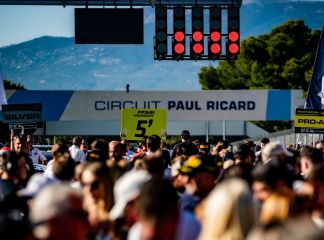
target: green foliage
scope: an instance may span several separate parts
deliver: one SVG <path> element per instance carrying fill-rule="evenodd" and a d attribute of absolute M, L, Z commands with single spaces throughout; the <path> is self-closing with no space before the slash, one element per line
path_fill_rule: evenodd
<path fill-rule="evenodd" d="M 317 44 L 320 35 L 320 31 L 314 31 L 312 32 L 310 28 L 306 26 L 302 20 L 291 20 L 273 29 L 271 33 L 255 37 L 251 36 L 241 42 L 241 51 L 237 61 L 233 62 L 229 61 L 220 61 L 218 68 L 211 66 L 201 68 L 199 75 L 199 81 L 203 90 L 212 89 L 301 89 L 307 91 L 309 81 L 313 66 Z"/>
<path fill-rule="evenodd" d="M 241 49 L 238 58 L 235 62 L 229 61 L 220 61 L 217 67 L 210 66 L 201 68 L 199 75 L 199 82 L 203 90 L 216 89 L 214 90 L 229 89 L 301 89 L 305 92 L 307 91 L 313 68 L 317 45 L 319 40 L 320 34 L 319 30 L 313 31 L 305 25 L 303 20 L 290 20 L 279 26 L 274 28 L 269 34 L 261 35 L 256 37 L 251 36 L 241 42 Z M 256 122 L 259 126 L 264 128 L 269 131 L 276 131 L 285 129 L 291 127 L 291 122 Z"/>
<path fill-rule="evenodd" d="M 58 144 L 71 144 L 72 142 L 73 137 L 71 136 L 55 136 L 55 142 L 53 143 Z"/>
<path fill-rule="evenodd" d="M 25 90 L 25 88 L 22 84 L 18 83 L 14 83 L 8 80 L 4 80 L 4 88 L 7 90 Z"/>
<path fill-rule="evenodd" d="M 250 121 L 260 127 L 269 132 L 275 132 L 284 130 L 291 129 L 293 125 L 292 126 L 292 121 Z"/>

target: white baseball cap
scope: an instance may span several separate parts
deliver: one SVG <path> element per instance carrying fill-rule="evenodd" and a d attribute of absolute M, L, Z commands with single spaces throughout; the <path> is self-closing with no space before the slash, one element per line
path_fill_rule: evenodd
<path fill-rule="evenodd" d="M 134 170 L 126 173 L 118 179 L 114 187 L 114 191 L 115 203 L 113 207 L 109 213 L 110 220 L 115 220 L 123 216 L 124 209 L 128 203 L 138 197 L 144 184 L 151 179 L 151 175 L 145 170 Z"/>

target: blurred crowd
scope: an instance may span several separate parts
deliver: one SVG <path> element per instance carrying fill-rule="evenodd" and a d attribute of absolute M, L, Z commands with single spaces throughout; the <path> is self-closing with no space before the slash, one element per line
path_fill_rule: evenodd
<path fill-rule="evenodd" d="M 205 144 L 191 138 L 189 130 L 182 130 L 181 141 L 172 147 L 155 135 L 145 137 L 135 146 L 124 140 L 106 141 L 98 138 L 88 146 L 88 140 L 75 136 L 71 145 L 55 144 L 51 151 L 54 159 L 47 161 L 41 151 L 33 146 L 33 137 L 21 135 L 12 136 L 12 146 L 0 148 L 0 239 L 21 240 L 83 240 L 210 240 L 270 240 L 293 239 L 301 240 L 324 239 L 324 141 L 315 142 L 314 146 L 292 145 L 285 146 L 279 141 L 271 142 L 265 137 L 259 145 L 250 140 L 244 140 L 234 152 L 226 139 L 218 141 L 211 149 Z M 39 163 L 46 164 L 46 170 L 41 173 L 34 166 Z"/>

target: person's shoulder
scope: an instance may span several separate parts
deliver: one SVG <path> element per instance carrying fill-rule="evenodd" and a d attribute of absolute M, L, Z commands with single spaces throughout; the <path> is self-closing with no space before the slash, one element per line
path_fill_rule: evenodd
<path fill-rule="evenodd" d="M 179 142 L 175 144 L 173 149 L 179 148 L 182 143 L 183 142 Z"/>
<path fill-rule="evenodd" d="M 33 147 L 32 150 L 34 152 L 41 153 L 41 150 L 36 147 Z"/>
<path fill-rule="evenodd" d="M 141 223 L 138 222 L 136 223 L 130 228 L 127 238 L 127 240 L 136 240 L 140 239 L 142 228 L 143 227 Z"/>
<path fill-rule="evenodd" d="M 201 229 L 201 225 L 194 215 L 194 214 L 191 213 L 186 211 L 181 211 L 180 214 L 180 219 L 178 227 L 177 238 L 175 239 L 184 240 L 192 240 L 197 239 Z"/>

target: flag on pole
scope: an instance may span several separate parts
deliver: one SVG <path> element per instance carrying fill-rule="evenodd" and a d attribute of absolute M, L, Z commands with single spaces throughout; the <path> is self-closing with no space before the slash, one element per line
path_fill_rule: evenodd
<path fill-rule="evenodd" d="M 308 109 L 324 109 L 324 35 L 324 25 L 323 28 L 317 50 L 315 61 L 314 68 L 311 80 L 309 85 L 308 94 L 306 99 L 305 108 Z"/>
<path fill-rule="evenodd" d="M 7 103 L 5 91 L 4 84 L 2 76 L 1 67 L 0 70 L 0 110 L 2 110 L 2 105 L 8 104 Z"/>

